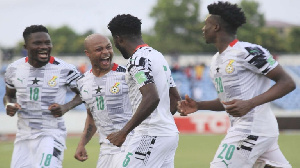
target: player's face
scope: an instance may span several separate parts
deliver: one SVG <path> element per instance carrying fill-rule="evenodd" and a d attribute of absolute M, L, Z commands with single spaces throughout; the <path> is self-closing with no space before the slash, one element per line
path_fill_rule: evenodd
<path fill-rule="evenodd" d="M 213 16 L 212 15 L 208 15 L 206 19 L 205 20 L 205 24 L 203 28 L 202 29 L 203 33 L 203 37 L 205 38 L 207 44 L 214 43 L 215 43 L 215 33 L 214 29 L 216 24 L 214 23 L 217 21 L 215 21 Z"/>
<path fill-rule="evenodd" d="M 120 37 L 119 36 L 117 37 L 118 36 L 113 36 L 113 40 L 116 48 L 120 51 L 122 55 L 125 59 L 128 59 L 132 56 L 128 54 L 124 46 L 123 48 L 120 42 Z"/>
<path fill-rule="evenodd" d="M 42 32 L 38 32 L 30 34 L 24 46 L 27 49 L 28 53 L 29 62 L 32 66 L 36 67 L 40 67 L 48 63 L 48 62 L 50 58 L 50 54 L 53 46 L 52 47 L 51 39 L 48 33 Z"/>
<path fill-rule="evenodd" d="M 96 37 L 89 42 L 88 49 L 86 52 L 87 55 L 90 59 L 93 68 L 97 68 L 101 70 L 108 71 L 110 70 L 112 61 L 114 55 L 112 45 L 109 39 L 108 39 L 104 37 Z"/>

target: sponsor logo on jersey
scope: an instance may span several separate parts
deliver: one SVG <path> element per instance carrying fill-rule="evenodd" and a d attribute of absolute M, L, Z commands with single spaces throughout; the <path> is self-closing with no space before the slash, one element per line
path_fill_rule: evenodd
<path fill-rule="evenodd" d="M 57 76 L 53 76 L 51 80 L 48 81 L 48 85 L 52 87 L 56 86 L 57 82 L 56 83 Z"/>
<path fill-rule="evenodd" d="M 120 82 L 116 82 L 114 86 L 111 87 L 110 92 L 114 94 L 118 93 L 119 91 L 119 87 L 118 87 L 120 84 Z"/>
<path fill-rule="evenodd" d="M 234 60 L 230 60 L 228 64 L 225 69 L 226 73 L 231 74 L 233 72 L 234 72 L 235 69 L 232 64 L 233 64 Z"/>

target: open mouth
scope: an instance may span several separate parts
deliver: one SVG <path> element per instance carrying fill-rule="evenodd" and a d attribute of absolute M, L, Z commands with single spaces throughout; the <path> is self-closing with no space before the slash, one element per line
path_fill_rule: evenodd
<path fill-rule="evenodd" d="M 100 59 L 100 63 L 103 65 L 110 65 L 110 62 L 111 60 L 109 56 L 108 57 L 102 58 Z"/>
<path fill-rule="evenodd" d="M 38 53 L 38 57 L 42 59 L 48 59 L 49 56 L 47 51 L 41 51 L 39 52 Z"/>

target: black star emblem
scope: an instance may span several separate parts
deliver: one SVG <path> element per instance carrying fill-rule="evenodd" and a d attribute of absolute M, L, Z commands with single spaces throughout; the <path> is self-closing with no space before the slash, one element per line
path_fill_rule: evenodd
<path fill-rule="evenodd" d="M 38 82 L 41 80 L 37 80 L 37 79 L 36 77 L 33 81 L 32 79 L 33 83 L 33 84 L 37 84 L 38 86 Z"/>
<path fill-rule="evenodd" d="M 219 68 L 216 68 L 217 73 L 219 73 L 219 69 L 221 68 L 217 67 Z"/>
<path fill-rule="evenodd" d="M 98 86 L 97 90 L 96 88 L 95 91 L 96 89 L 96 94 L 99 93 L 101 93 L 101 89 L 103 89 Z"/>

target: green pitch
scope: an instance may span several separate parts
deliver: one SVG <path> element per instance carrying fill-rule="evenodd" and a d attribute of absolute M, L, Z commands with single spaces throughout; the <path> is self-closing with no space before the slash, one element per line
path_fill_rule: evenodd
<path fill-rule="evenodd" d="M 196 167 L 203 168 L 209 167 L 209 164 L 213 157 L 218 146 L 224 135 L 193 135 L 181 134 L 175 158 L 175 168 L 194 168 Z M 88 156 L 89 154 L 89 159 L 84 162 L 80 162 L 74 159 L 74 154 L 80 137 L 68 137 L 67 141 L 67 145 L 68 149 L 65 151 L 65 155 L 63 165 L 64 168 L 95 168 L 98 157 L 99 149 L 98 138 L 96 135 L 87 146 Z M 279 140 L 279 144 L 282 151 L 286 157 L 295 168 L 300 167 L 300 161 L 299 157 L 300 153 L 300 134 L 281 134 Z M 0 141 L 0 167 L 6 168 L 10 167 L 10 163 L 13 146 L 13 142 L 6 142 Z"/>

